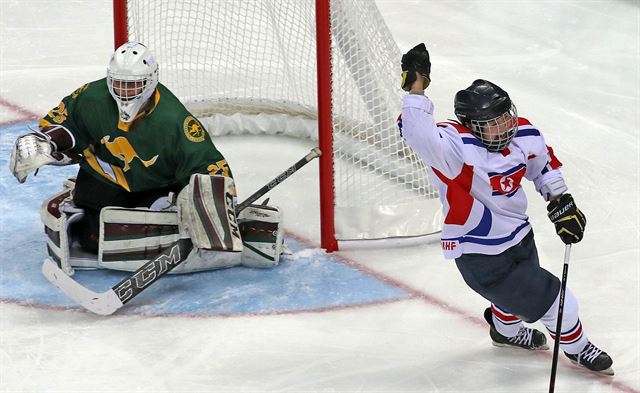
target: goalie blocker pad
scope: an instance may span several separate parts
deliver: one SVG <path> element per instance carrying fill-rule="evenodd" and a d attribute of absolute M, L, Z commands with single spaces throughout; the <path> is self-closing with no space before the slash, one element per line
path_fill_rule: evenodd
<path fill-rule="evenodd" d="M 202 174 L 195 174 L 191 176 L 189 184 L 180 193 L 177 200 L 180 231 L 192 240 L 194 247 L 201 249 L 217 251 L 241 252 L 243 248 L 235 212 L 233 199 L 234 185 L 233 179 L 222 176 L 213 176 Z"/>

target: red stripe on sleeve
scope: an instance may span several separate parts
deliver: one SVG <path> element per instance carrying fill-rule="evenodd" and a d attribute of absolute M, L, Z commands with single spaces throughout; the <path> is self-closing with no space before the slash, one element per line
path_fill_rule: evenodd
<path fill-rule="evenodd" d="M 472 133 L 469 129 L 462 125 L 457 123 L 451 122 L 440 122 L 436 125 L 440 127 L 451 126 L 456 129 L 457 132 L 461 134 L 472 134 Z"/>
<path fill-rule="evenodd" d="M 553 148 L 547 145 L 547 147 L 551 161 L 550 160 L 550 165 L 552 169 L 557 169 L 561 167 L 562 167 L 562 163 L 558 160 L 554 153 Z"/>

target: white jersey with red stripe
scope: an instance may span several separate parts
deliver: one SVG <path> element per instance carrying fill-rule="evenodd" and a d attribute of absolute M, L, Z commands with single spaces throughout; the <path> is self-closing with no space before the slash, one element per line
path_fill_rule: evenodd
<path fill-rule="evenodd" d="M 561 164 L 555 157 L 552 149 L 547 146 L 540 131 L 524 118 L 519 118 L 517 134 L 507 148 L 500 152 L 489 152 L 479 139 L 474 136 L 469 129 L 455 122 L 436 123 L 433 117 L 433 104 L 425 95 L 406 95 L 399 124 L 403 137 L 429 168 L 433 182 L 437 185 L 443 207 L 444 219 L 441 242 L 445 258 L 453 259 L 465 254 L 473 253 L 496 255 L 519 243 L 531 229 L 526 212 L 527 200 L 521 182 L 523 177 L 534 182 L 536 190 L 540 191 L 542 186 L 563 177 L 560 171 Z"/>

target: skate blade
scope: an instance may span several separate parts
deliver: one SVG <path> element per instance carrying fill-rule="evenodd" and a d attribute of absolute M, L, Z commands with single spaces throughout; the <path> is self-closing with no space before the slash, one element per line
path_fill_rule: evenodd
<path fill-rule="evenodd" d="M 578 367 L 583 369 L 594 373 L 601 374 L 609 376 L 613 376 L 615 375 L 614 370 L 610 367 L 604 370 L 596 371 L 598 370 L 591 370 L 575 361 L 571 360 L 570 361 L 571 363 Z"/>
<path fill-rule="evenodd" d="M 545 343 L 543 346 L 528 348 L 523 347 L 515 345 L 509 344 L 497 343 L 499 342 L 492 341 L 492 344 L 497 347 L 511 348 L 527 350 L 533 351 L 540 350 L 549 350 L 549 346 Z"/>
<path fill-rule="evenodd" d="M 608 376 L 614 376 L 615 374 L 613 369 L 611 368 L 613 367 L 609 367 L 608 369 L 601 371 L 597 372 Z"/>

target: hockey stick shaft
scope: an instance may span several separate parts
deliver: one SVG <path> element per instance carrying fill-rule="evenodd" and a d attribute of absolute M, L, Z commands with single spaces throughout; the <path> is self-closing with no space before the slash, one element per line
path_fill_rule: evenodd
<path fill-rule="evenodd" d="M 236 208 L 236 214 L 243 210 L 248 206 L 275 187 L 313 159 L 320 156 L 321 152 L 319 148 L 315 147 L 308 154 L 271 181 L 246 199 L 245 201 L 239 204 Z"/>
<path fill-rule="evenodd" d="M 96 293 L 83 286 L 64 273 L 50 258 L 46 259 L 43 265 L 42 272 L 49 281 L 74 301 L 92 312 L 102 315 L 109 315 L 116 311 L 165 274 L 169 272 L 182 263 L 193 247 L 189 238 L 183 238 L 175 242 L 168 247 L 159 255 L 147 262 L 134 272 L 107 291 L 102 293 Z M 313 159 L 321 155 L 320 149 L 316 147 L 308 154 L 263 187 L 254 193 L 236 207 L 236 214 L 238 214 L 253 202 L 274 188 Z"/>
<path fill-rule="evenodd" d="M 563 268 L 563 272 L 559 297 L 558 311 L 553 355 L 549 389 L 549 393 L 553 393 L 555 389 L 555 380 L 556 376 L 560 341 L 561 340 L 563 312 L 565 299 L 566 287 L 567 283 L 569 262 L 571 249 L 571 244 L 567 244 L 565 247 L 565 251 Z"/>

